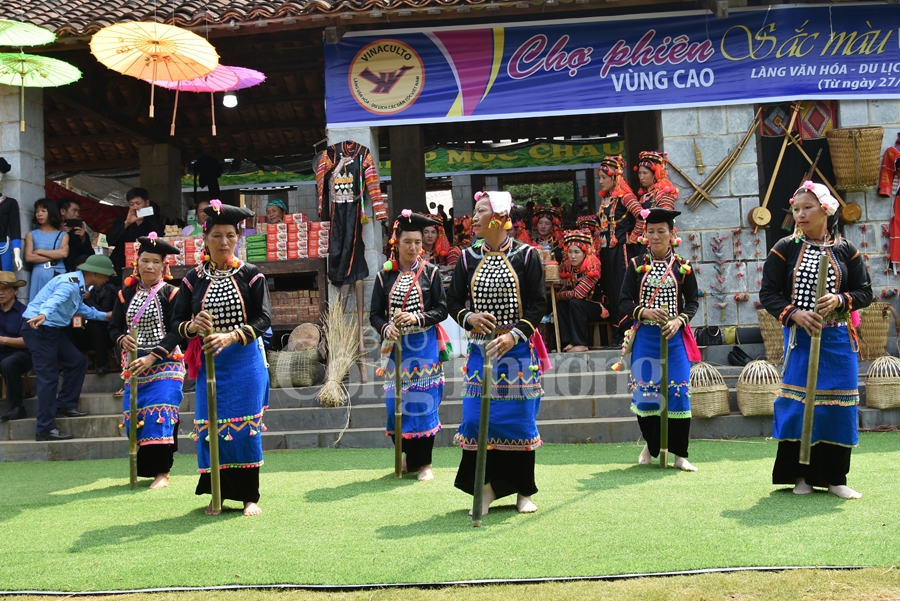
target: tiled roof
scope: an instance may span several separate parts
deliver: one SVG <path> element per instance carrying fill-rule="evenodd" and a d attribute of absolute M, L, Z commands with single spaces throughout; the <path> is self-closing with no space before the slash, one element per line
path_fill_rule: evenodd
<path fill-rule="evenodd" d="M 183 27 L 198 27 L 205 24 L 214 25 L 227 24 L 233 20 L 238 24 L 255 21 L 345 13 L 393 10 L 404 8 L 422 8 L 428 6 L 452 6 L 460 4 L 482 5 L 488 0 L 159 0 L 155 2 L 151 0 L 8 0 L 4 7 L 6 18 L 24 21 L 55 31 L 59 37 L 90 35 L 102 28 L 119 22 L 156 20 Z"/>

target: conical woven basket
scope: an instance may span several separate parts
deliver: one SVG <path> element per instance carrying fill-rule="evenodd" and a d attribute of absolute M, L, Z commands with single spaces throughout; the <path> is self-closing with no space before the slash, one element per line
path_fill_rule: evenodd
<path fill-rule="evenodd" d="M 884 136 L 884 127 L 874 127 L 850 128 L 835 128 L 826 133 L 836 181 L 836 187 L 843 190 L 860 190 L 876 184 L 878 179 L 882 141 Z"/>
<path fill-rule="evenodd" d="M 777 365 L 782 363 L 784 351 L 784 330 L 780 322 L 764 309 L 757 310 L 759 324 L 766 352 L 766 360 Z"/>
<path fill-rule="evenodd" d="M 714 367 L 707 363 L 701 362 L 693 365 L 690 370 L 691 410 L 692 417 L 707 418 L 730 414 L 728 389 L 722 376 Z"/>
<path fill-rule="evenodd" d="M 890 333 L 892 317 L 900 334 L 900 317 L 889 302 L 874 302 L 869 306 L 859 311 L 861 323 L 857 331 L 859 336 L 859 359 L 863 361 L 869 361 L 886 355 L 887 341 Z"/>
<path fill-rule="evenodd" d="M 767 361 L 757 360 L 750 363 L 742 370 L 737 383 L 737 404 L 742 416 L 762 416 L 774 414 L 774 401 L 781 384 L 781 375 L 775 367 Z"/>
<path fill-rule="evenodd" d="M 892 356 L 883 356 L 873 361 L 866 375 L 866 406 L 878 409 L 893 409 L 900 408 L 900 359 Z"/>

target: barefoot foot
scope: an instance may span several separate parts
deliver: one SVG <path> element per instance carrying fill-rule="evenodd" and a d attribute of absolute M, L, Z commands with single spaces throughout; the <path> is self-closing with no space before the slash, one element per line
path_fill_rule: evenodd
<path fill-rule="evenodd" d="M 401 463 L 401 472 L 406 474 L 407 470 L 407 462 L 405 454 L 402 456 Z"/>
<path fill-rule="evenodd" d="M 573 346 L 572 344 L 568 344 L 563 349 L 562 348 L 563 352 L 568 352 Z"/>
<path fill-rule="evenodd" d="M 793 493 L 799 495 L 804 495 L 813 493 L 813 487 L 806 483 L 805 478 L 801 478 L 797 480 L 797 481 L 793 489 Z"/>
<path fill-rule="evenodd" d="M 862 494 L 844 485 L 833 486 L 829 484 L 828 492 L 846 500 L 857 499 L 861 498 Z"/>
<path fill-rule="evenodd" d="M 675 469 L 679 469 L 683 471 L 690 472 L 694 472 L 698 471 L 698 468 L 689 462 L 686 458 L 676 456 L 675 455 L 676 459 L 673 465 Z"/>
<path fill-rule="evenodd" d="M 518 494 L 517 497 L 517 502 L 516 504 L 518 513 L 533 513 L 537 511 L 537 507 L 531 499 L 532 498 Z"/>
<path fill-rule="evenodd" d="M 490 505 L 496 498 L 495 494 L 490 483 L 484 485 L 483 500 L 482 514 L 483 516 L 488 514 Z M 472 509 L 469 510 L 469 515 L 472 515 Z"/>
<path fill-rule="evenodd" d="M 255 503 L 251 502 L 244 502 L 243 515 L 246 516 L 251 516 L 258 515 L 262 513 L 262 509 Z"/>
<path fill-rule="evenodd" d="M 212 506 L 212 504 L 210 504 L 205 510 L 205 514 L 208 515 L 219 515 L 221 512 L 221 510 L 214 510 Z"/>
<path fill-rule="evenodd" d="M 432 465 L 428 464 L 430 465 L 423 466 L 420 470 L 417 477 L 418 481 L 426 481 L 434 479 L 434 473 L 433 475 Z"/>
<path fill-rule="evenodd" d="M 639 465 L 648 465 L 652 462 L 652 457 L 649 452 L 648 446 L 645 443 L 645 445 L 641 453 L 640 453 L 638 461 Z"/>
<path fill-rule="evenodd" d="M 574 346 L 570 348 L 567 352 L 575 353 L 578 352 L 586 352 L 589 350 L 588 347 L 581 345 L 577 346 Z"/>
<path fill-rule="evenodd" d="M 158 489 L 165 488 L 169 486 L 169 473 L 162 473 L 158 474 L 156 478 L 149 488 L 152 489 Z"/>

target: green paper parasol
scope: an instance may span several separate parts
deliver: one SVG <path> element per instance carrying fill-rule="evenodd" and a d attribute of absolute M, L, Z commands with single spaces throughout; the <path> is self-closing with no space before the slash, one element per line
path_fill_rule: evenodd
<path fill-rule="evenodd" d="M 38 26 L 27 23 L 5 19 L 0 19 L 0 46 L 12 46 L 17 47 L 43 45 L 55 42 L 56 36 L 53 32 Z"/>
<path fill-rule="evenodd" d="M 20 131 L 25 131 L 24 110 L 24 87 L 55 87 L 69 84 L 81 78 L 81 71 L 73 65 L 60 60 L 37 55 L 30 55 L 21 53 L 0 53 L 0 84 L 20 87 L 21 91 L 20 120 Z"/>

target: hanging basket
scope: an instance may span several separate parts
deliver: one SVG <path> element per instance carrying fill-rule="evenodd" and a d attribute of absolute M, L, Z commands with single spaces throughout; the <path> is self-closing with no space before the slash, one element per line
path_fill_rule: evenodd
<path fill-rule="evenodd" d="M 267 356 L 271 388 L 291 388 L 311 386 L 315 383 L 318 373 L 318 349 L 314 348 L 307 350 L 292 352 L 279 352 L 269 351 Z"/>
<path fill-rule="evenodd" d="M 875 359 L 870 366 L 866 376 L 866 407 L 878 409 L 895 409 L 900 408 L 900 359 L 889 355 Z"/>
<path fill-rule="evenodd" d="M 764 309 L 758 309 L 757 312 L 759 325 L 765 348 L 767 361 L 773 364 L 778 365 L 782 363 L 784 352 L 784 329 L 779 321 Z"/>
<path fill-rule="evenodd" d="M 728 389 L 722 376 L 714 367 L 707 363 L 701 362 L 692 365 L 690 372 L 691 410 L 692 417 L 707 418 L 723 415 L 727 415 L 730 413 Z"/>
<path fill-rule="evenodd" d="M 774 402 L 778 391 L 781 385 L 781 376 L 774 366 L 767 361 L 757 360 L 750 363 L 742 370 L 737 383 L 737 404 L 742 416 L 765 416 L 774 414 Z"/>
<path fill-rule="evenodd" d="M 860 128 L 835 128 L 826 133 L 836 181 L 836 188 L 844 190 L 859 190 L 873 186 L 877 183 L 881 161 L 881 148 L 884 135 L 884 127 L 864 127 Z"/>
<path fill-rule="evenodd" d="M 869 361 L 886 355 L 887 342 L 891 326 L 891 320 L 895 323 L 898 333 L 900 333 L 900 316 L 889 302 L 876 302 L 858 312 L 861 322 L 858 329 L 859 343 L 859 360 L 864 361 Z"/>

